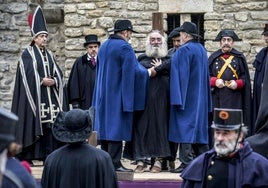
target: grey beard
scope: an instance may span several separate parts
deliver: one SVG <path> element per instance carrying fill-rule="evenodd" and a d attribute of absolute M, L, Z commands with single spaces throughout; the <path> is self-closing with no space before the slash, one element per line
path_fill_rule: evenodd
<path fill-rule="evenodd" d="M 166 49 L 162 47 L 152 47 L 150 46 L 146 48 L 146 52 L 145 52 L 148 57 L 161 58 L 167 56 L 167 51 L 168 53 L 167 49 Z"/>

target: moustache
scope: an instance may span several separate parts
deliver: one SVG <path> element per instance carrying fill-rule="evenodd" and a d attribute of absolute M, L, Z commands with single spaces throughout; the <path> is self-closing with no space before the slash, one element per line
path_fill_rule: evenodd
<path fill-rule="evenodd" d="M 231 46 L 229 45 L 224 45 L 223 47 L 231 48 Z"/>

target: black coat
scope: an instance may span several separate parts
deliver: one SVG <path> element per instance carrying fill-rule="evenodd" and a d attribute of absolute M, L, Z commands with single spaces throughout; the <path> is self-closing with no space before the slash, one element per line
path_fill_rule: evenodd
<path fill-rule="evenodd" d="M 253 63 L 253 65 L 255 69 L 254 79 L 253 88 L 253 108 L 252 106 L 253 115 L 252 119 L 253 121 L 253 125 L 254 125 L 256 120 L 260 104 L 261 95 L 262 91 L 262 87 L 264 75 L 266 64 L 267 61 L 268 63 L 268 47 L 265 47 L 257 54 L 255 59 Z"/>
<path fill-rule="evenodd" d="M 266 69 L 263 80 L 262 92 L 261 93 L 260 105 L 256 121 L 255 126 L 255 134 L 247 139 L 251 145 L 254 151 L 259 153 L 268 158 L 268 149 L 267 151 L 268 145 L 268 102 L 267 98 L 268 94 L 268 69 Z"/>
<path fill-rule="evenodd" d="M 167 157 L 171 155 L 170 152 L 168 137 L 169 119 L 169 106 L 170 102 L 169 81 L 170 58 L 171 57 L 167 56 L 161 59 L 163 63 L 154 69 L 158 72 L 156 76 L 149 79 L 147 94 L 147 102 L 144 110 L 135 112 L 134 115 L 132 142 L 127 142 L 124 152 L 124 157 L 126 158 L 138 160 L 139 159 L 143 159 L 147 157 Z M 143 54 L 138 57 L 138 61 L 147 69 L 153 66 L 151 64 L 153 58 Z"/>
<path fill-rule="evenodd" d="M 218 108 L 241 108 L 243 111 L 244 124 L 248 127 L 251 135 L 252 130 L 251 111 L 252 102 L 251 91 L 251 85 L 249 72 L 247 63 L 244 55 L 240 52 L 234 49 L 233 49 L 228 53 L 234 56 L 234 63 L 233 68 L 236 69 L 239 79 L 244 79 L 244 87 L 239 90 L 232 90 L 225 87 L 221 89 L 217 88 L 216 87 L 212 88 L 213 108 L 217 107 Z M 215 65 L 215 61 L 219 62 L 218 58 L 223 54 L 220 49 L 212 54 L 209 58 L 209 62 L 210 76 L 215 78 L 217 75 L 217 71 L 220 70 L 220 67 L 216 70 L 217 65 Z M 226 70 L 227 74 L 224 71 L 223 77 L 226 76 L 226 80 L 231 80 L 232 76 L 232 71 Z M 225 80 L 225 78 L 222 79 Z M 228 72 L 229 71 L 229 75 Z"/>
<path fill-rule="evenodd" d="M 87 59 L 87 54 L 86 54 L 77 59 L 74 64 L 71 71 L 67 86 L 69 102 L 70 104 L 77 103 L 79 104 L 79 108 L 86 110 L 87 109 L 91 106 L 95 82 L 96 66 L 91 63 L 91 61 Z"/>
<path fill-rule="evenodd" d="M 48 156 L 44 166 L 41 183 L 43 188 L 118 188 L 116 173 L 113 166 L 112 161 L 109 154 L 104 151 L 89 145 L 86 143 L 77 143 L 73 144 L 68 144 L 60 148 L 52 153 Z"/>

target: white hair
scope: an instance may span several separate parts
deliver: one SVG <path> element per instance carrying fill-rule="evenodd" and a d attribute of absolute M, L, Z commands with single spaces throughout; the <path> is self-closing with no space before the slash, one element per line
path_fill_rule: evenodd
<path fill-rule="evenodd" d="M 167 43 L 164 36 L 161 34 L 159 30 L 153 30 L 148 36 L 146 39 L 146 50 L 145 54 L 149 57 L 161 58 L 167 56 L 168 51 L 167 47 Z M 152 34 L 155 34 L 153 33 L 157 33 L 161 35 L 162 43 L 159 47 L 155 47 L 151 45 L 150 41 Z"/>

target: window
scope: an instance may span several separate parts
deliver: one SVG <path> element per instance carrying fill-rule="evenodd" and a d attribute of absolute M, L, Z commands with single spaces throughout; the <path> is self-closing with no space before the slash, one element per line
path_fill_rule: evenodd
<path fill-rule="evenodd" d="M 203 46 L 204 44 L 204 14 L 200 13 L 202 14 L 189 14 L 191 17 L 191 21 L 197 25 L 197 30 L 198 34 L 203 38 L 198 38 L 198 40 Z M 180 14 L 167 14 L 167 35 L 169 35 L 171 31 L 175 28 L 180 26 L 181 25 L 180 20 Z M 172 41 L 170 40 L 168 40 L 168 48 L 172 48 Z"/>

